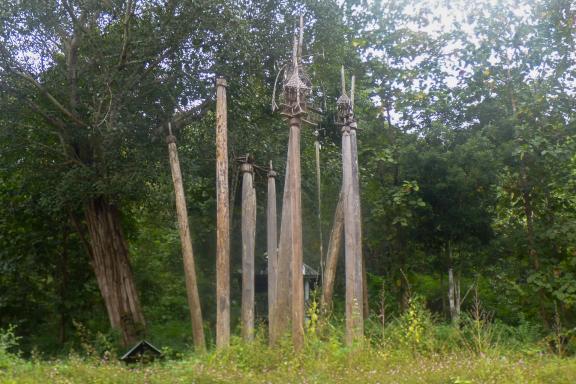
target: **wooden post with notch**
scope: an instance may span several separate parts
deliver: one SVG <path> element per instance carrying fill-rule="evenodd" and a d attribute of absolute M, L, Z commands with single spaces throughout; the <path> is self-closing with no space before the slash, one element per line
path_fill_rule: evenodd
<path fill-rule="evenodd" d="M 247 162 L 240 165 L 243 177 L 242 192 L 242 221 L 241 225 L 242 233 L 242 291 L 241 314 L 241 326 L 242 336 L 245 341 L 252 341 L 254 337 L 254 311 L 255 289 L 255 242 L 256 220 L 256 195 L 253 182 L 253 165 Z"/>
<path fill-rule="evenodd" d="M 171 130 L 171 125 L 169 122 L 169 134 L 166 139 L 168 146 L 169 155 L 171 170 L 175 193 L 177 214 L 178 220 L 186 283 L 188 301 L 191 319 L 194 343 L 196 350 L 203 351 L 206 349 L 202 317 L 201 307 L 198 290 L 193 251 L 188 220 L 187 209 L 181 172 L 176 143 L 176 139 Z"/>
<path fill-rule="evenodd" d="M 229 195 L 228 166 L 227 137 L 227 119 L 226 80 L 219 77 L 216 81 L 216 178 L 217 205 L 216 254 L 216 305 L 217 309 L 216 318 L 216 347 L 221 348 L 229 345 L 230 335 L 230 222 Z"/>

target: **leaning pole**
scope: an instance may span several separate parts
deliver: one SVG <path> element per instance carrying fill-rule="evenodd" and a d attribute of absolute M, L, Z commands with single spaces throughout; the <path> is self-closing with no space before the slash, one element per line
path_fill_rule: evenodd
<path fill-rule="evenodd" d="M 169 134 L 166 139 L 168 146 L 171 170 L 175 193 L 176 206 L 183 259 L 188 301 L 191 319 L 194 343 L 196 350 L 202 351 L 206 349 L 203 325 L 201 307 L 198 290 L 192 244 L 189 227 L 186 203 L 182 178 L 175 137 L 172 133 L 170 122 L 169 124 Z"/>
<path fill-rule="evenodd" d="M 277 231 L 277 217 L 276 194 L 276 173 L 273 169 L 272 165 L 272 161 L 270 161 L 267 186 L 267 245 L 268 267 L 268 318 L 273 319 L 277 310 L 276 305 L 276 293 L 277 281 L 278 261 L 277 252 L 278 254 Z M 272 338 L 272 328 L 269 326 L 269 337 Z"/>

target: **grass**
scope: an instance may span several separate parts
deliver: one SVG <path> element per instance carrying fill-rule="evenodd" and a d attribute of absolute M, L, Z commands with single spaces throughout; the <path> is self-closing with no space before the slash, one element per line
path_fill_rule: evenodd
<path fill-rule="evenodd" d="M 562 383 L 571 384 L 576 383 L 576 358 L 560 358 L 550 354 L 529 354 L 492 349 L 482 354 L 466 351 L 458 351 L 438 353 L 422 353 L 401 349 L 390 350 L 380 346 L 364 345 L 349 349 L 329 341 L 310 343 L 301 354 L 292 353 L 289 344 L 273 349 L 266 346 L 260 339 L 251 344 L 235 341 L 231 347 L 220 351 L 186 356 L 178 360 L 166 361 L 143 366 L 130 367 L 111 359 L 107 361 L 73 355 L 65 359 L 50 361 L 26 361 L 17 359 L 0 369 L 0 384 L 50 383 L 217 383 L 428 383 L 432 384 L 513 383 Z"/>
<path fill-rule="evenodd" d="M 267 347 L 265 327 L 258 330 L 255 341 L 246 343 L 235 337 L 227 349 L 198 354 L 166 350 L 166 360 L 146 365 L 127 366 L 117 360 L 111 343 L 101 335 L 91 335 L 80 326 L 83 352 L 71 354 L 65 358 L 46 360 L 35 357 L 25 360 L 12 353 L 18 341 L 13 328 L 0 332 L 0 384 L 55 383 L 116 383 L 120 384 L 189 383 L 321 383 L 381 383 L 472 384 L 486 383 L 505 384 L 510 383 L 529 384 L 533 383 L 576 384 L 576 357 L 559 357 L 551 347 L 550 338 L 541 332 L 540 327 L 524 322 L 514 327 L 493 321 L 490 316 L 480 311 L 463 316 L 460 326 L 456 327 L 435 321 L 419 300 L 410 300 L 410 306 L 406 313 L 383 326 L 376 320 L 366 321 L 366 340 L 350 349 L 341 344 L 343 324 L 310 316 L 305 347 L 302 352 L 296 354 L 287 338 L 274 348 Z M 571 339 L 562 350 L 574 356 L 576 340 Z"/>

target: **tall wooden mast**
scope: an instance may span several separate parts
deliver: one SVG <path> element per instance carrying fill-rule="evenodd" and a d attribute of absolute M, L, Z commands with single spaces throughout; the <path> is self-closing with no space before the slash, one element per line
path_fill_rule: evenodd
<path fill-rule="evenodd" d="M 360 247 L 360 243 L 359 213 L 359 199 L 356 198 L 354 185 L 355 181 L 353 153 L 352 149 L 351 126 L 354 122 L 350 98 L 346 94 L 344 76 L 344 70 L 342 67 L 342 93 L 337 102 L 338 108 L 338 122 L 342 129 L 342 152 L 343 184 L 342 189 L 344 201 L 344 231 L 346 286 L 346 343 L 349 345 L 361 339 L 363 334 L 363 298 L 362 269 Z"/>
<path fill-rule="evenodd" d="M 228 165 L 227 140 L 227 111 L 226 88 L 227 84 L 225 79 L 219 78 L 216 82 L 217 87 L 216 124 L 216 180 L 217 202 L 217 228 L 216 235 L 217 239 L 216 250 L 216 304 L 217 308 L 216 321 L 216 347 L 220 348 L 229 345 L 230 335 L 230 237 L 229 233 L 230 229 Z"/>
<path fill-rule="evenodd" d="M 303 35 L 303 19 L 301 16 L 299 36 L 294 36 L 292 63 L 287 72 L 283 86 L 283 92 L 282 115 L 286 117 L 289 123 L 289 139 L 281 224 L 281 229 L 278 256 L 278 274 L 276 294 L 276 304 L 278 309 L 271 320 L 271 342 L 275 343 L 282 334 L 288 331 L 289 319 L 292 323 L 292 337 L 295 350 L 299 350 L 303 347 L 304 337 L 304 306 L 303 273 L 302 226 L 301 202 L 300 132 L 303 118 L 306 114 L 306 99 L 310 90 L 310 83 L 300 63 Z"/>
<path fill-rule="evenodd" d="M 255 288 L 255 243 L 256 221 L 256 194 L 253 183 L 254 169 L 253 164 L 246 162 L 241 165 L 241 171 L 243 176 L 242 193 L 242 291 L 241 314 L 242 336 L 245 341 L 249 341 L 253 340 L 254 334 L 254 322 L 255 316 L 254 312 Z"/>
<path fill-rule="evenodd" d="M 353 192 L 354 206 L 354 227 L 357 244 L 357 255 L 355 260 L 356 264 L 356 273 L 360 275 L 360 282 L 356 282 L 362 286 L 363 318 L 366 320 L 369 314 L 368 301 L 368 296 L 364 256 L 362 250 L 362 223 L 360 191 L 360 182 L 357 137 L 357 122 L 354 116 L 355 75 L 351 79 L 351 88 L 350 103 L 351 107 L 350 114 L 350 129 L 351 147 L 352 169 Z"/>

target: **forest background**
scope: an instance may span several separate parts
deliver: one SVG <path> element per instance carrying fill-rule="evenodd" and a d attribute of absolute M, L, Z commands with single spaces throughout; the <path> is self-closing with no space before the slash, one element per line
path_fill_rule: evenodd
<path fill-rule="evenodd" d="M 377 338 L 382 327 L 415 312 L 424 311 L 439 325 L 470 316 L 540 340 L 553 352 L 574 353 L 576 321 L 576 142 L 574 97 L 576 83 L 575 6 L 566 0 L 448 2 L 440 1 L 193 1 L 2 1 L 0 14 L 0 328 L 13 327 L 25 355 L 61 356 L 88 343 L 107 346 L 116 342 L 91 263 L 95 228 L 90 223 L 105 209 L 133 275 L 149 340 L 172 351 L 186 351 L 192 342 L 164 127 L 169 120 L 175 123 L 188 205 L 206 334 L 212 344 L 215 315 L 215 77 L 228 79 L 229 158 L 249 153 L 263 166 L 271 160 L 279 173 L 278 188 L 282 188 L 288 131 L 280 116 L 271 112 L 270 102 L 279 65 L 290 59 L 292 36 L 299 13 L 306 17 L 305 61 L 314 85 L 314 105 L 323 110 L 317 126 L 302 129 L 302 191 L 305 263 L 321 271 L 319 233 L 327 239 L 341 181 L 340 132 L 334 123 L 335 101 L 340 91 L 340 65 L 355 76 L 364 243 L 370 308 L 368 334 Z M 240 299 L 239 195 L 237 165 L 231 162 L 232 218 L 232 320 L 237 328 Z M 257 173 L 257 269 L 265 269 L 265 174 Z M 321 207 L 316 194 L 314 146 L 316 129 L 321 143 Z M 339 270 L 332 322 L 338 325 L 343 313 L 343 270 Z M 260 322 L 265 323 L 265 299 L 256 308 Z"/>

